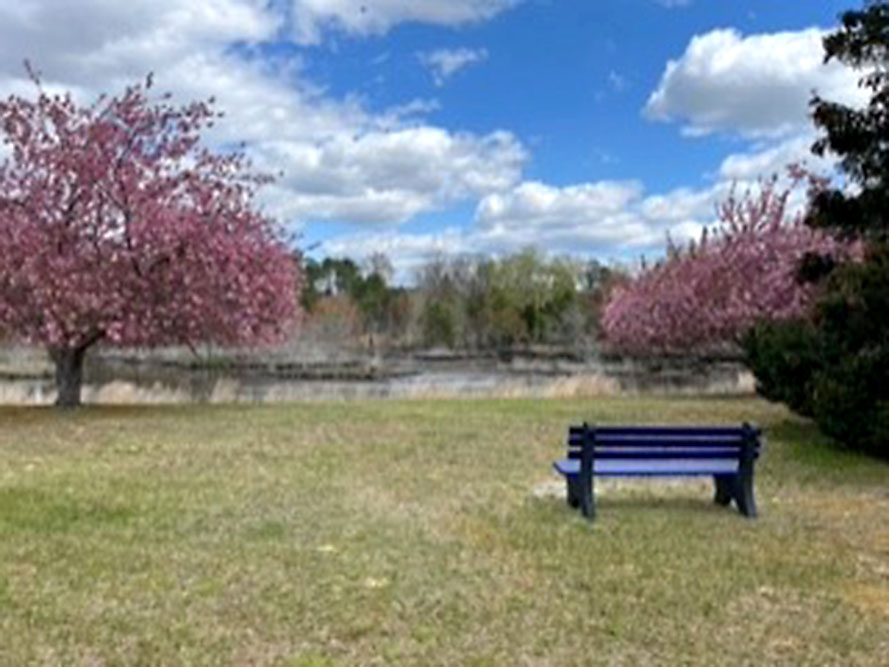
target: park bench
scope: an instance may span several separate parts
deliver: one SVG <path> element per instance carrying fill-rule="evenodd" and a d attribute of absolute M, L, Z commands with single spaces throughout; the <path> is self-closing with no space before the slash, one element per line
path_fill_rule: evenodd
<path fill-rule="evenodd" d="M 759 455 L 761 431 L 746 423 L 740 426 L 593 426 L 585 424 L 569 428 L 567 458 L 553 463 L 555 470 L 565 477 L 567 485 L 567 503 L 574 508 L 579 508 L 584 516 L 590 519 L 595 517 L 594 477 L 609 477 L 713 476 L 715 485 L 715 502 L 723 506 L 729 505 L 733 499 L 743 516 L 752 518 L 756 516 L 753 482 L 754 464 Z"/>

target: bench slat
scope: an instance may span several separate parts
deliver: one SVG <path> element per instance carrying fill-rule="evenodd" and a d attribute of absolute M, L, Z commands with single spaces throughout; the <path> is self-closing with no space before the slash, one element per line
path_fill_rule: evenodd
<path fill-rule="evenodd" d="M 713 447 L 740 446 L 744 440 L 742 436 L 682 435 L 657 435 L 653 436 L 629 435 L 616 436 L 607 434 L 603 435 L 595 431 L 596 447 L 612 445 L 624 447 L 646 447 L 654 445 L 665 446 L 677 446 L 706 448 Z M 583 442 L 583 435 L 571 435 L 568 441 L 569 446 L 580 447 Z"/>
<path fill-rule="evenodd" d="M 602 447 L 597 446 L 594 450 L 594 456 L 595 460 L 610 459 L 669 459 L 673 458 L 704 459 L 739 459 L 741 455 L 741 447 L 688 448 L 684 447 L 670 447 L 660 448 L 656 446 L 645 448 L 638 447 L 630 448 Z M 581 450 L 577 449 L 569 450 L 568 458 L 580 458 Z"/>
<path fill-rule="evenodd" d="M 600 425 L 594 427 L 597 434 L 616 435 L 712 435 L 720 436 L 735 435 L 739 437 L 744 433 L 744 428 L 737 426 L 714 425 L 708 426 L 698 426 L 678 424 L 674 426 L 662 424 L 661 425 L 641 426 L 607 425 Z M 569 434 L 582 434 L 584 426 L 574 425 L 569 427 Z"/>
<path fill-rule="evenodd" d="M 737 474 L 739 470 L 738 460 L 716 459 L 649 459 L 645 460 L 594 460 L 594 475 L 599 476 L 706 476 L 726 474 Z M 568 459 L 555 462 L 553 467 L 562 475 L 577 475 L 580 471 L 580 461 L 576 459 Z"/>

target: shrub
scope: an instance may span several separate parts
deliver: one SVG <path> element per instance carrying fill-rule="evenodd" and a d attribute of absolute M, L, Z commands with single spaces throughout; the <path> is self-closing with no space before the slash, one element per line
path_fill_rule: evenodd
<path fill-rule="evenodd" d="M 747 362 L 757 379 L 757 391 L 768 399 L 782 402 L 800 414 L 813 417 L 825 433 L 852 448 L 889 458 L 889 243 L 872 243 L 862 262 L 845 264 L 833 270 L 816 302 L 813 321 L 773 322 L 759 324 L 743 339 Z"/>
<path fill-rule="evenodd" d="M 816 319 L 823 363 L 812 386 L 813 415 L 825 432 L 850 446 L 889 458 L 889 243 L 871 243 L 863 262 L 844 265 L 834 270 L 828 280 L 825 293 L 817 305 Z"/>
<path fill-rule="evenodd" d="M 813 377 L 818 367 L 818 357 L 815 331 L 811 323 L 803 320 L 784 322 L 763 321 L 748 331 L 741 340 L 745 355 L 746 363 L 755 376 L 757 393 L 772 401 L 782 402 L 799 414 L 812 417 L 811 393 Z"/>

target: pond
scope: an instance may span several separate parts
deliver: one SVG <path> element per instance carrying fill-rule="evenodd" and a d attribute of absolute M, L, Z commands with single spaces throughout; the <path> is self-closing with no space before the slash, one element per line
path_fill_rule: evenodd
<path fill-rule="evenodd" d="M 716 362 L 660 361 L 647 363 L 594 360 L 581 362 L 561 360 L 539 361 L 450 358 L 444 359 L 406 357 L 391 359 L 367 359 L 333 363 L 255 364 L 237 367 L 193 367 L 186 364 L 135 361 L 131 359 L 99 358 L 88 363 L 82 400 L 88 403 L 191 403 L 262 402 L 404 398 L 491 397 L 575 397 L 640 393 L 743 394 L 753 392 L 753 380 L 737 362 Z M 7 374 L 0 383 L 0 404 L 51 404 L 55 397 L 52 377 L 44 371 L 38 374 Z"/>

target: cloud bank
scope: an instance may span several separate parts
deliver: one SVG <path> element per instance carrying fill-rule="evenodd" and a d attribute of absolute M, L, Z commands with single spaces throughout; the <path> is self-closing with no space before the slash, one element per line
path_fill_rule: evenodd
<path fill-rule="evenodd" d="M 784 136 L 800 131 L 809 125 L 808 105 L 814 91 L 826 98 L 847 104 L 859 104 L 866 100 L 866 93 L 858 89 L 856 74 L 840 63 L 823 64 L 822 30 L 812 28 L 801 31 L 744 36 L 735 29 L 719 29 L 694 37 L 679 59 L 669 61 L 657 87 L 651 94 L 644 109 L 645 116 L 651 120 L 683 122 L 683 132 L 688 135 L 700 136 L 722 131 L 755 138 Z"/>
<path fill-rule="evenodd" d="M 472 132 L 435 125 L 425 118 L 431 104 L 413 99 L 387 110 L 371 111 L 358 97 L 332 95 L 307 76 L 299 56 L 262 56 L 258 47 L 290 39 L 297 44 L 321 44 L 329 32 L 371 38 L 409 20 L 451 27 L 489 19 L 518 4 L 517 0 L 380 0 L 367 12 L 358 0 L 292 0 L 287 11 L 261 0 L 85 0 L 74 5 L 66 0 L 0 0 L 0 95 L 35 93 L 20 63 L 28 56 L 42 72 L 48 88 L 70 90 L 84 102 L 104 91 L 117 91 L 153 70 L 159 90 L 171 90 L 179 100 L 214 97 L 227 115 L 208 138 L 219 147 L 243 141 L 257 168 L 282 175 L 263 195 L 264 206 L 296 232 L 313 222 L 353 223 L 360 231 L 323 243 L 321 252 L 364 256 L 380 250 L 390 255 L 403 274 L 424 257 L 437 252 L 511 252 L 531 243 L 555 253 L 575 253 L 606 258 L 658 253 L 668 232 L 676 241 L 695 235 L 714 219 L 714 206 L 736 182 L 742 188 L 803 158 L 823 170 L 830 166 L 808 155 L 812 136 L 807 106 L 812 90 L 836 100 L 857 104 L 865 97 L 846 68 L 821 65 L 821 30 L 743 36 L 736 30 L 715 30 L 692 38 L 683 53 L 669 63 L 643 109 L 647 119 L 678 123 L 686 135 L 728 133 L 745 141 L 743 148 L 726 157 L 699 186 L 652 193 L 637 180 L 605 180 L 558 185 L 530 179 L 524 174 L 532 153 L 508 127 Z M 427 51 L 429 65 L 442 81 L 485 57 L 485 50 Z M 401 226 L 434 211 L 442 217 L 455 205 L 469 211 L 468 219 L 455 218 L 440 232 L 404 233 Z"/>

